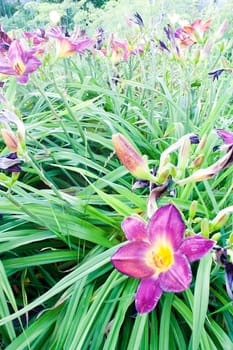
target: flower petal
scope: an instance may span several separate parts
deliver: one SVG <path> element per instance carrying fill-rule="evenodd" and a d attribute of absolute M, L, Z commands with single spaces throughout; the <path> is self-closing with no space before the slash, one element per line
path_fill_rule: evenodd
<path fill-rule="evenodd" d="M 160 287 L 165 291 L 170 292 L 180 292 L 189 288 L 192 278 L 192 274 L 190 266 L 188 261 L 186 257 L 180 254 L 176 253 L 174 255 L 174 263 L 171 268 L 167 271 L 163 273 L 162 272 L 159 276 Z"/>
<path fill-rule="evenodd" d="M 136 241 L 135 242 L 131 242 L 123 246 L 116 251 L 116 253 L 112 256 L 111 260 L 116 269 L 122 273 L 135 278 L 143 278 L 151 276 L 155 272 L 152 268 L 147 265 L 146 260 L 146 253 L 151 247 L 149 243 Z"/>
<path fill-rule="evenodd" d="M 146 226 L 145 222 L 141 219 L 137 217 L 132 217 L 127 217 L 122 223 L 122 228 L 125 234 L 127 239 L 133 241 L 131 240 L 144 241 L 142 240 L 148 241 L 148 238 L 146 230 Z"/>
<path fill-rule="evenodd" d="M 157 280 L 153 278 L 146 278 L 148 279 L 143 279 L 140 283 L 136 293 L 135 304 L 136 302 L 136 308 L 138 312 L 138 313 L 142 314 L 143 313 L 147 313 L 153 310 L 157 304 L 163 292 L 159 285 L 158 278 Z"/>
<path fill-rule="evenodd" d="M 229 262 L 227 262 L 225 266 L 225 275 L 226 285 L 226 289 L 228 294 L 232 301 L 233 299 L 233 264 Z"/>
<path fill-rule="evenodd" d="M 233 144 L 233 132 L 228 131 L 221 129 L 217 129 L 217 134 L 221 137 L 225 144 Z"/>
<path fill-rule="evenodd" d="M 152 217 L 149 223 L 148 228 L 148 232 L 149 238 L 153 243 L 159 240 L 167 240 L 171 243 L 174 250 L 178 248 L 183 238 L 184 234 L 185 226 L 180 213 L 177 208 L 173 204 L 169 204 L 158 209 Z"/>
<path fill-rule="evenodd" d="M 185 239 L 184 240 L 179 248 L 179 253 L 181 253 L 185 255 L 189 261 L 190 262 L 200 259 L 212 249 L 215 243 L 214 241 L 203 237 L 203 236 L 196 235 L 196 236 L 189 237 Z"/>

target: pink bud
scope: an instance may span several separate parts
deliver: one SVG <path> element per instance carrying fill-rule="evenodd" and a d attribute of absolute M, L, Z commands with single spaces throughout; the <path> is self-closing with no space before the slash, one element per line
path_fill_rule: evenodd
<path fill-rule="evenodd" d="M 128 169 L 131 174 L 137 178 L 138 178 L 146 180 L 150 180 L 154 178 L 150 172 L 146 159 L 139 154 L 134 148 L 132 145 L 122 134 L 119 133 L 112 136 L 112 140 L 116 154 L 124 166 Z"/>

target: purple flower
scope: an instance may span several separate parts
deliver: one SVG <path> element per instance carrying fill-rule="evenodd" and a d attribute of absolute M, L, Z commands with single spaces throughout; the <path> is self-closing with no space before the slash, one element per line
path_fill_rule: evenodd
<path fill-rule="evenodd" d="M 13 152 L 15 153 L 11 153 L 8 155 L 4 156 L 0 156 L 0 169 L 2 169 L 9 172 L 22 172 L 22 170 L 20 166 L 21 162 L 19 158 L 18 160 L 17 153 Z"/>
<path fill-rule="evenodd" d="M 23 48 L 21 44 L 18 40 L 14 40 L 11 44 L 7 53 L 8 54 L 0 55 L 0 73 L 7 75 L 17 76 L 17 81 L 22 84 L 26 84 L 29 79 L 29 73 L 34 72 L 41 64 L 40 60 L 34 56 L 33 51 L 28 51 Z"/>
<path fill-rule="evenodd" d="M 47 40 L 48 42 L 48 36 L 47 38 L 46 33 L 44 29 L 40 28 L 37 30 L 36 30 L 29 32 L 25 32 L 24 34 L 26 38 L 32 39 L 33 45 L 39 45 L 44 44 Z"/>
<path fill-rule="evenodd" d="M 11 43 L 12 43 L 12 40 L 5 31 L 4 31 L 2 26 L 0 24 L 0 52 L 7 52 L 9 48 Z"/>
<path fill-rule="evenodd" d="M 118 249 L 112 257 L 112 262 L 116 269 L 122 273 L 132 277 L 142 279 L 136 293 L 136 308 L 139 313 L 147 313 L 153 310 L 157 304 L 163 292 L 180 292 L 186 290 L 190 285 L 192 277 L 190 262 L 200 259 L 213 247 L 214 241 L 210 240 L 198 235 L 186 238 L 184 236 L 185 226 L 180 213 L 174 205 L 170 204 L 159 209 L 154 213 L 147 226 L 143 220 L 137 217 L 127 217 L 122 224 L 122 228 L 129 242 L 125 245 Z"/>
<path fill-rule="evenodd" d="M 56 49 L 57 57 L 62 58 L 68 57 L 72 55 L 76 52 L 83 55 L 86 49 L 90 49 L 93 45 L 94 41 L 86 36 L 85 31 L 81 31 L 75 30 L 71 36 L 66 32 L 65 34 L 62 29 L 58 27 L 53 27 L 48 34 L 51 37 L 55 38 L 56 42 Z"/>

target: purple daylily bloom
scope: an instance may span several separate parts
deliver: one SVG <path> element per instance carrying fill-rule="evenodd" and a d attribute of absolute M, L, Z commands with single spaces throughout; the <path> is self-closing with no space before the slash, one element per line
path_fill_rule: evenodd
<path fill-rule="evenodd" d="M 190 262 L 200 259 L 209 252 L 214 245 L 214 241 L 198 235 L 186 238 L 184 236 L 185 226 L 180 213 L 172 203 L 159 209 L 154 213 L 147 226 L 143 220 L 137 217 L 127 217 L 122 224 L 122 228 L 129 242 L 125 245 L 118 249 L 112 257 L 112 262 L 116 269 L 122 273 L 132 277 L 142 279 L 136 293 L 136 308 L 139 313 L 147 313 L 153 310 L 157 304 L 163 292 L 180 292 L 186 290 L 190 285 L 192 277 Z"/>
<path fill-rule="evenodd" d="M 75 30 L 71 36 L 70 36 L 68 32 L 64 33 L 62 29 L 62 28 L 57 27 L 53 27 L 48 34 L 51 37 L 55 38 L 56 42 L 56 47 L 57 57 L 62 58 L 68 57 L 74 54 L 75 53 L 84 54 L 85 50 L 89 49 L 93 46 L 94 42 L 93 40 L 86 36 L 86 35 L 85 31 L 81 31 Z"/>
<path fill-rule="evenodd" d="M 35 71 L 41 64 L 40 60 L 34 56 L 33 51 L 28 51 L 23 48 L 21 44 L 18 40 L 14 40 L 11 44 L 8 51 L 6 55 L 0 55 L 0 73 L 7 75 L 17 76 L 17 81 L 22 84 L 26 84 L 29 79 L 29 74 Z"/>

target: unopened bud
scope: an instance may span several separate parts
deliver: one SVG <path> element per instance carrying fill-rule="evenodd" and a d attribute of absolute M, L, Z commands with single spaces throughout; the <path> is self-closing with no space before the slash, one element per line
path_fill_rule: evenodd
<path fill-rule="evenodd" d="M 221 237 L 221 233 L 219 232 L 216 233 L 211 236 L 211 239 L 217 242 L 217 240 L 218 242 Z"/>
<path fill-rule="evenodd" d="M 201 150 L 202 151 L 203 150 L 206 144 L 207 140 L 207 138 L 205 134 L 201 139 L 196 149 L 196 150 L 195 154 L 199 154 Z"/>
<path fill-rule="evenodd" d="M 204 237 L 208 238 L 209 236 L 209 220 L 207 218 L 203 218 L 201 222 L 201 232 Z"/>
<path fill-rule="evenodd" d="M 192 162 L 191 166 L 192 168 L 196 168 L 198 167 L 203 163 L 204 159 L 204 155 L 202 155 L 204 154 L 200 155 Z"/>
<path fill-rule="evenodd" d="M 155 179 L 154 177 L 150 172 L 146 158 L 140 155 L 134 148 L 131 144 L 122 134 L 118 133 L 113 135 L 112 138 L 113 145 L 116 153 L 118 157 L 124 166 L 128 169 L 131 174 L 137 178 L 144 180 L 149 180 L 153 181 Z"/>
<path fill-rule="evenodd" d="M 233 244 L 233 233 L 231 233 L 228 240 L 229 240 L 230 243 Z"/>
<path fill-rule="evenodd" d="M 229 217 L 229 214 L 233 212 L 233 206 L 230 206 L 220 211 L 215 218 L 211 221 L 210 225 L 211 227 L 211 231 L 214 231 L 218 230 L 224 226 L 227 221 Z"/>
<path fill-rule="evenodd" d="M 159 184 L 162 184 L 163 183 L 167 180 L 169 175 L 170 175 L 170 167 L 168 164 L 166 167 L 162 168 L 160 173 L 157 174 L 157 181 L 155 181 Z"/>
<path fill-rule="evenodd" d="M 201 181 L 206 180 L 213 177 L 214 176 L 224 169 L 228 167 L 232 162 L 233 148 L 229 148 L 228 152 L 221 158 L 216 162 L 210 166 L 206 168 L 195 171 L 192 175 L 184 179 L 176 181 L 177 184 L 182 185 L 186 184 L 190 182 L 197 182 Z"/>
<path fill-rule="evenodd" d="M 10 151 L 15 152 L 18 150 L 18 141 L 16 137 L 13 132 L 9 129 L 2 128 L 1 131 L 2 137 L 6 145 Z"/>
<path fill-rule="evenodd" d="M 195 217 L 197 210 L 198 203 L 195 199 L 194 202 L 193 200 L 190 206 L 189 213 L 189 218 L 192 219 Z"/>
<path fill-rule="evenodd" d="M 182 145 L 181 143 L 179 154 L 177 168 L 177 175 L 179 179 L 183 174 L 185 170 L 188 165 L 189 159 L 190 159 L 190 155 L 191 145 L 189 136 L 188 136 L 184 138 L 183 137 Z"/>
<path fill-rule="evenodd" d="M 222 37 L 226 30 L 228 26 L 228 22 L 227 20 L 223 20 L 225 21 L 223 22 L 215 33 L 215 37 L 219 39 L 220 38 Z"/>

